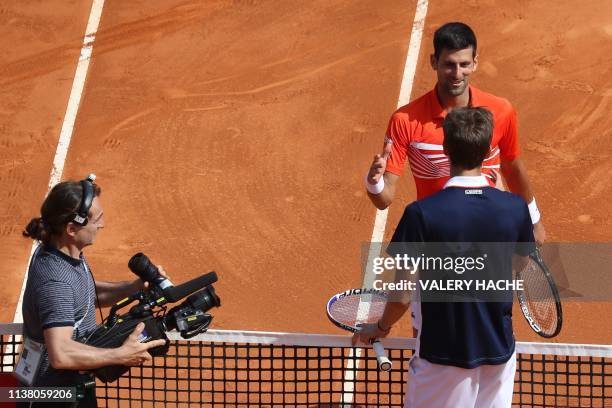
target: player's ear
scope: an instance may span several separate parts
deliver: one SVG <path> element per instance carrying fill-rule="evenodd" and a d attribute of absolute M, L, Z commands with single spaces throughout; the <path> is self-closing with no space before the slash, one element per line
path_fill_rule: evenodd
<path fill-rule="evenodd" d="M 476 71 L 478 64 L 478 57 L 479 57 L 477 53 L 474 57 L 473 72 Z"/>
<path fill-rule="evenodd" d="M 64 228 L 64 231 L 68 236 L 73 237 L 75 236 L 78 230 L 78 227 L 72 222 L 68 222 Z"/>
<path fill-rule="evenodd" d="M 437 70 L 437 57 L 436 59 L 435 54 L 430 54 L 430 64 L 433 70 Z"/>

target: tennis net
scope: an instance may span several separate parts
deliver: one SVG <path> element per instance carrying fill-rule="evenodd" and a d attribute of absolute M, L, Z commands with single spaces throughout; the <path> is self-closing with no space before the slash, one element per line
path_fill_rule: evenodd
<path fill-rule="evenodd" d="M 99 407 L 181 407 L 186 406 L 225 407 L 364 407 L 369 406 L 402 407 L 404 388 L 408 375 L 408 363 L 414 348 L 414 339 L 387 339 L 383 342 L 393 363 L 393 371 L 386 373 L 377 370 L 375 354 L 370 350 L 352 348 L 348 336 L 211 330 L 190 340 L 184 340 L 175 335 L 171 337 L 173 345 L 166 357 L 156 357 L 150 365 L 132 368 L 129 374 L 110 384 L 98 384 L 97 393 Z M 513 407 L 612 407 L 612 346 L 541 343 L 517 343 L 517 368 Z M 21 324 L 0 324 L 2 362 L 1 371 L 11 371 L 15 363 L 20 340 Z"/>

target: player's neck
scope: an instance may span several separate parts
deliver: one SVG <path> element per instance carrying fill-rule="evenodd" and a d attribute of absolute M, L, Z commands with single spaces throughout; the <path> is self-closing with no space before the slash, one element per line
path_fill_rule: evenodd
<path fill-rule="evenodd" d="M 469 106 L 470 98 L 470 94 L 469 87 L 466 87 L 465 91 L 461 94 L 456 96 L 449 94 L 443 90 L 439 83 L 437 84 L 436 89 L 437 96 L 442 108 L 447 111 L 460 107 L 465 107 Z"/>
<path fill-rule="evenodd" d="M 465 169 L 451 164 L 450 171 L 450 177 L 462 176 L 465 177 L 477 177 L 481 176 L 481 168 L 480 166 L 472 169 Z"/>

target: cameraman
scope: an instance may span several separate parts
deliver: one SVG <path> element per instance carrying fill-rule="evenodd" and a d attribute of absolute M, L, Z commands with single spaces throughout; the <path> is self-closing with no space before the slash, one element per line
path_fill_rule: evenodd
<path fill-rule="evenodd" d="M 24 337 L 30 341 L 40 343 L 43 348 L 31 383 L 22 385 L 45 387 L 74 387 L 92 380 L 92 376 L 81 372 L 109 365 L 135 366 L 152 359 L 147 349 L 166 344 L 164 339 L 141 343 L 137 340 L 145 325 L 141 323 L 120 347 L 112 349 L 96 348 L 75 341 L 91 332 L 96 326 L 95 312 L 97 299 L 99 307 L 109 306 L 146 286 L 140 279 L 127 282 L 102 282 L 94 280 L 82 251 L 85 247 L 93 244 L 98 230 L 104 227 L 103 210 L 100 201 L 100 187 L 93 183 L 94 175 L 80 182 L 68 181 L 57 184 L 45 199 L 41 209 L 41 217 L 33 218 L 26 227 L 23 235 L 41 242 L 31 260 L 23 301 Z M 86 391 L 85 398 L 78 403 L 78 407 L 96 407 L 95 386 Z M 47 405 L 38 403 L 30 405 L 39 407 Z M 161 273 L 165 276 L 163 269 L 159 267 Z"/>

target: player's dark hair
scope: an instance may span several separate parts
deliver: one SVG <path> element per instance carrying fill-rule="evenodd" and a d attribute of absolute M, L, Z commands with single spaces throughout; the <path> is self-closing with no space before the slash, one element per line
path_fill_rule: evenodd
<path fill-rule="evenodd" d="M 48 243 L 52 236 L 60 236 L 66 225 L 73 220 L 75 215 L 79 209 L 83 195 L 83 188 L 80 182 L 74 181 L 65 181 L 54 186 L 44 201 L 41 207 L 41 217 L 32 218 L 22 232 L 23 236 L 38 240 L 44 243 Z M 101 188 L 96 184 L 94 184 L 94 195 L 99 196 L 101 192 Z"/>
<path fill-rule="evenodd" d="M 444 148 L 452 165 L 468 170 L 481 166 L 482 162 L 489 152 L 493 129 L 493 115 L 487 109 L 479 107 L 475 108 L 466 107 L 454 109 L 447 114 L 443 123 L 444 139 Z"/>
<path fill-rule="evenodd" d="M 434 46 L 434 55 L 437 60 L 444 49 L 451 50 L 461 50 L 471 46 L 473 49 L 473 56 L 476 56 L 477 50 L 477 42 L 476 37 L 472 29 L 466 24 L 459 22 L 451 22 L 443 25 L 435 31 L 433 40 Z"/>

